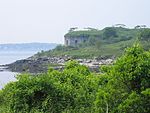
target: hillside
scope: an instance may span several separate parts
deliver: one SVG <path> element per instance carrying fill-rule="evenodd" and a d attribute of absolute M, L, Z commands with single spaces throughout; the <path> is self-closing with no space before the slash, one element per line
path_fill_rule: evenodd
<path fill-rule="evenodd" d="M 55 49 L 44 52 L 39 53 L 34 56 L 34 57 L 51 56 L 62 56 L 66 55 L 70 56 L 74 58 L 90 58 L 101 57 L 105 57 L 120 56 L 125 48 L 128 47 L 132 46 L 137 40 L 141 32 L 145 30 L 144 28 L 137 29 L 133 29 L 118 27 L 107 27 L 101 30 L 94 29 L 86 30 L 75 31 L 71 31 L 65 35 L 71 38 L 74 37 L 84 36 L 88 36 L 89 37 L 88 42 L 80 44 L 76 47 L 68 47 L 61 45 L 57 46 Z M 149 50 L 150 45 L 147 41 L 141 41 L 141 42 L 147 50 L 148 48 Z M 148 30 L 150 29 L 148 28 L 147 28 Z"/>
<path fill-rule="evenodd" d="M 122 55 L 122 54 L 127 47 L 132 47 L 132 45 L 136 42 L 141 43 L 142 46 L 143 44 L 144 49 L 149 50 L 150 46 L 150 30 L 149 28 L 141 29 L 137 29 L 117 28 L 106 28 L 102 30 L 82 31 L 72 31 L 65 35 L 69 35 L 70 37 L 71 38 L 76 36 L 77 37 L 81 35 L 85 35 L 89 37 L 88 41 L 84 43 L 81 43 L 75 47 L 69 46 L 58 45 L 56 48 L 48 51 L 42 51 L 27 59 L 17 61 L 11 64 L 6 65 L 6 68 L 7 66 L 9 70 L 16 72 L 28 72 L 35 73 L 46 72 L 48 69 L 48 67 L 52 67 L 55 69 L 63 69 L 66 62 L 71 59 L 75 59 L 76 60 L 80 63 L 87 66 L 92 70 L 97 72 L 99 68 L 100 65 L 105 65 L 110 64 L 117 58 Z"/>

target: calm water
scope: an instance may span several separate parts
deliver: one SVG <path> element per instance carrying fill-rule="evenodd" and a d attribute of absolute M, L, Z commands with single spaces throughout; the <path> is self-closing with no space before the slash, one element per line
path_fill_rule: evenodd
<path fill-rule="evenodd" d="M 17 60 L 18 60 L 30 57 L 31 56 L 37 52 L 14 52 L 10 51 L 12 52 L 0 52 L 0 65 L 7 64 L 14 62 Z M 17 73 L 10 72 L 6 71 L 2 72 L 0 70 L 0 89 L 2 89 L 6 83 L 7 84 L 9 82 L 17 80 L 15 78 L 15 76 Z"/>

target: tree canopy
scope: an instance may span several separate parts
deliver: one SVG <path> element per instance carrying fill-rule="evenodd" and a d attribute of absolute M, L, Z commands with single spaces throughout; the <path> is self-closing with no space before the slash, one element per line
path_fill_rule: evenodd
<path fill-rule="evenodd" d="M 150 41 L 150 29 L 148 28 L 144 29 L 143 29 L 139 35 L 139 39 L 141 40 Z"/>

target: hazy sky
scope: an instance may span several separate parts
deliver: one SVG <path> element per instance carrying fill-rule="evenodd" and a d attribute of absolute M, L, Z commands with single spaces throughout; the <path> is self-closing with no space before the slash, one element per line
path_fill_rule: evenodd
<path fill-rule="evenodd" d="M 16 43 L 25 42 L 46 42 L 63 43 L 63 38 L 64 34 L 68 31 L 70 27 L 77 27 L 81 28 L 86 27 L 93 27 L 101 29 L 105 27 L 120 23 L 125 24 L 130 27 L 133 27 L 140 24 L 150 26 L 150 0 L 0 0 L 0 43 L 13 43 L 18 42 Z"/>

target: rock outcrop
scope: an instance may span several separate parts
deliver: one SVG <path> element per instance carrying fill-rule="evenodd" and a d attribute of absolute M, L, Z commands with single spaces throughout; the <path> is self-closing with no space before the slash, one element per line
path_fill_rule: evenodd
<path fill-rule="evenodd" d="M 16 62 L 6 65 L 10 71 L 17 72 L 22 72 L 37 73 L 46 72 L 48 69 L 48 67 L 51 67 L 58 70 L 62 70 L 64 67 L 64 65 L 67 61 L 72 60 L 77 60 L 81 65 L 85 65 L 91 69 L 93 71 L 97 71 L 99 70 L 99 66 L 101 65 L 105 65 L 110 64 L 112 63 L 114 59 L 111 58 L 107 59 L 96 59 L 98 58 L 92 59 L 74 59 L 68 56 L 63 56 L 59 57 L 32 57 L 25 59 L 16 61 Z"/>

